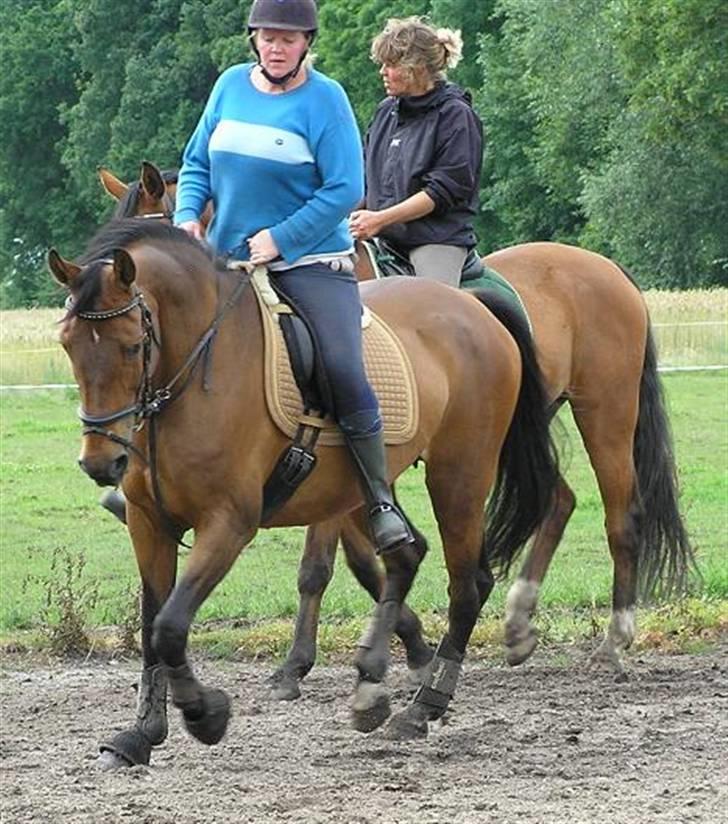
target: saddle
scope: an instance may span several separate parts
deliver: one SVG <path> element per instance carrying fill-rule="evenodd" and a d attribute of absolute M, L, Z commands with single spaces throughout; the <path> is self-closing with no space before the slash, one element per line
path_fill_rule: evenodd
<path fill-rule="evenodd" d="M 263 269 L 257 268 L 251 280 L 259 304 L 264 335 L 264 375 L 266 404 L 271 418 L 283 434 L 293 439 L 302 424 L 319 428 L 318 443 L 324 445 L 344 445 L 344 439 L 336 423 L 317 402 L 321 394 L 312 382 L 315 378 L 313 345 L 305 324 L 281 298 L 268 281 Z M 417 432 L 419 420 L 418 400 L 413 369 L 405 351 L 395 334 L 379 316 L 365 308 L 362 325 L 365 369 L 380 404 L 386 444 L 395 445 L 407 443 Z"/>
<path fill-rule="evenodd" d="M 378 277 L 401 276 L 415 276 L 415 270 L 407 254 L 381 238 L 375 238 L 363 242 Z M 460 283 L 462 287 L 469 281 L 478 279 L 483 275 L 485 268 L 475 249 L 470 249 L 467 254 L 462 269 Z"/>
<path fill-rule="evenodd" d="M 530 318 L 519 293 L 508 281 L 495 270 L 484 264 L 475 249 L 470 249 L 466 257 L 461 274 L 459 288 L 472 291 L 477 290 L 493 296 L 493 298 L 511 305 L 522 317 L 532 335 L 533 329 Z M 362 242 L 377 278 L 396 276 L 415 276 L 415 272 L 407 254 L 386 241 L 379 238 Z"/>

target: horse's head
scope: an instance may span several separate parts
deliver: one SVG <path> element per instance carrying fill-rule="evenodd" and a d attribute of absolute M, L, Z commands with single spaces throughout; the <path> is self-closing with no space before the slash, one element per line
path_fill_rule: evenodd
<path fill-rule="evenodd" d="M 107 169 L 99 166 L 98 174 L 102 185 L 107 193 L 118 201 L 114 214 L 114 218 L 134 217 L 172 220 L 175 208 L 178 173 L 174 170 L 161 171 L 155 164 L 142 160 L 139 180 L 128 184 L 124 183 Z M 212 219 L 212 202 L 209 201 L 200 221 L 205 230 Z"/>
<path fill-rule="evenodd" d="M 142 160 L 139 180 L 127 185 L 104 167 L 99 167 L 98 172 L 100 180 L 106 192 L 118 201 L 114 214 L 114 218 L 133 217 L 154 218 L 171 220 L 174 212 L 177 181 L 177 172 L 162 172 L 153 164 Z"/>
<path fill-rule="evenodd" d="M 84 426 L 84 437 L 79 462 L 82 469 L 100 485 L 117 485 L 128 467 L 133 427 L 136 423 L 142 391 L 154 368 L 156 332 L 154 319 L 136 282 L 136 266 L 129 252 L 119 247 L 108 256 L 98 257 L 82 266 L 64 259 L 53 248 L 48 254 L 48 266 L 55 279 L 69 291 L 66 314 L 61 323 L 60 340 L 71 361 L 81 398 L 80 418 Z"/>

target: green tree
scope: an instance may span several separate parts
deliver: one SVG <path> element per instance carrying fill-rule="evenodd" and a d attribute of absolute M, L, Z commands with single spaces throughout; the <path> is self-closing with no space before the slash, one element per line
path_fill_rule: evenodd
<path fill-rule="evenodd" d="M 489 136 L 486 167 L 490 184 L 484 198 L 493 242 L 498 245 L 536 239 L 575 241 L 586 218 L 579 202 L 583 175 L 597 164 L 606 150 L 603 137 L 610 121 L 618 113 L 623 97 L 619 78 L 615 72 L 614 48 L 606 31 L 603 0 L 565 0 L 558 4 L 535 2 L 531 0 L 500 0 L 495 9 L 503 24 L 495 34 L 486 34 L 481 40 L 481 61 L 484 77 L 479 103 L 485 116 Z"/>
<path fill-rule="evenodd" d="M 634 269 L 641 283 L 682 288 L 728 282 L 728 104 L 728 6 L 720 0 L 643 0 L 639 4 L 616 0 L 611 7 L 611 24 L 622 76 L 629 93 L 624 113 L 613 121 L 606 137 L 611 150 L 600 166 L 587 176 L 582 200 L 590 217 L 581 241 L 608 248 L 622 261 Z"/>
<path fill-rule="evenodd" d="M 83 201 L 68 183 L 61 161 L 61 147 L 66 131 L 59 119 L 59 110 L 76 100 L 81 74 L 72 46 L 75 38 L 71 0 L 37 0 L 33 2 L 7 0 L 0 7 L 0 66 L 0 203 L 0 273 L 2 306 L 45 303 L 56 294 L 48 278 L 39 275 L 44 251 L 51 242 L 68 244 L 89 226 L 90 215 Z"/>

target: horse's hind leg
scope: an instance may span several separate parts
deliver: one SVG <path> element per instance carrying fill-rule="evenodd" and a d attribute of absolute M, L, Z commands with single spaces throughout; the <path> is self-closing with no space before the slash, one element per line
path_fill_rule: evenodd
<path fill-rule="evenodd" d="M 400 739 L 423 737 L 427 734 L 427 722 L 438 719 L 444 714 L 455 691 L 467 645 L 482 607 L 492 591 L 494 580 L 485 552 L 483 513 L 487 491 L 491 488 L 496 468 L 494 461 L 485 477 L 469 478 L 460 472 L 458 485 L 451 483 L 456 471 L 454 466 L 442 467 L 435 471 L 432 464 L 428 464 L 427 483 L 441 534 L 449 578 L 448 630 L 436 650 L 428 676 L 406 709 L 392 717 L 387 732 L 390 737 Z"/>
<path fill-rule="evenodd" d="M 636 476 L 633 458 L 633 441 L 637 418 L 636 399 L 631 402 L 624 392 L 619 407 L 612 403 L 609 409 L 600 408 L 575 410 L 574 416 L 580 430 L 598 482 L 605 512 L 605 526 L 614 569 L 611 619 L 604 640 L 594 655 L 594 660 L 607 662 L 622 677 L 626 677 L 620 653 L 632 644 L 635 634 L 635 609 L 637 597 L 638 564 L 641 512 L 636 491 Z"/>
<path fill-rule="evenodd" d="M 130 507 L 130 520 L 136 556 L 142 583 L 141 606 L 141 639 L 143 664 L 137 696 L 136 720 L 132 728 L 120 732 L 100 745 L 99 765 L 103 770 L 149 763 L 152 747 L 161 744 L 167 736 L 167 673 L 152 645 L 152 629 L 154 620 L 173 587 L 176 573 L 177 545 L 166 535 L 151 529 L 134 507 Z"/>
<path fill-rule="evenodd" d="M 342 522 L 336 519 L 308 527 L 306 534 L 305 546 L 298 575 L 299 608 L 296 623 L 293 643 L 284 662 L 271 677 L 273 697 L 280 700 L 291 700 L 301 695 L 299 683 L 308 673 L 315 662 L 318 625 L 322 598 L 333 574 L 335 557 Z"/>
<path fill-rule="evenodd" d="M 507 662 L 513 666 L 520 664 L 531 655 L 537 644 L 537 636 L 531 620 L 536 609 L 540 586 L 545 576 L 557 547 L 563 535 L 567 523 L 574 510 L 576 500 L 573 492 L 562 476 L 556 489 L 554 505 L 548 517 L 539 527 L 530 550 L 517 578 L 510 588 L 506 599 L 505 616 L 505 640 Z"/>

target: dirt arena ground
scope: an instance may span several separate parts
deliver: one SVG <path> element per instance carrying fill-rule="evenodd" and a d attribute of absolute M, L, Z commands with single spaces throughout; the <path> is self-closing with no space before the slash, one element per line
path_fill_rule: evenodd
<path fill-rule="evenodd" d="M 611 674 L 586 670 L 583 652 L 539 653 L 520 670 L 481 661 L 467 664 L 447 723 L 432 729 L 426 741 L 391 743 L 380 731 L 365 736 L 350 729 L 347 707 L 354 673 L 347 667 L 317 667 L 308 678 L 300 701 L 284 704 L 269 701 L 264 683 L 271 666 L 205 660 L 196 664 L 204 682 L 225 688 L 232 697 L 234 714 L 226 739 L 210 749 L 187 737 L 177 710 L 171 709 L 168 742 L 153 752 L 152 765 L 109 774 L 96 770 L 95 761 L 99 738 L 133 721 L 137 662 L 60 664 L 9 654 L 0 659 L 2 791 L 0 820 L 9 824 L 72 822 L 76 824 L 228 824 L 278 822 L 501 824 L 547 824 L 728 822 L 728 642 L 705 654 L 630 656 L 630 681 L 617 684 Z M 396 707 L 404 702 L 405 668 L 395 663 L 390 680 Z"/>

